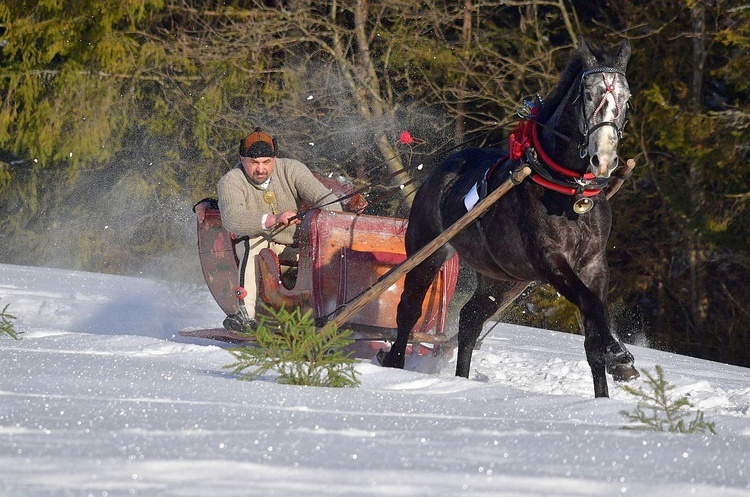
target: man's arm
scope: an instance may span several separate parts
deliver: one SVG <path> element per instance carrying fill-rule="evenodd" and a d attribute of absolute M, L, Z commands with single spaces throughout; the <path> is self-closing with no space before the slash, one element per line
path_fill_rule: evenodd
<path fill-rule="evenodd" d="M 224 228 L 238 236 L 245 236 L 256 237 L 261 235 L 264 231 L 262 224 L 263 213 L 247 204 L 243 187 L 240 180 L 244 179 L 240 175 L 226 174 L 219 182 L 217 186 L 217 194 L 222 224 Z"/>
<path fill-rule="evenodd" d="M 304 164 L 298 161 L 294 161 L 295 163 L 292 168 L 294 175 L 294 184 L 302 200 L 309 206 L 313 208 L 317 208 L 326 205 L 322 209 L 336 211 L 342 211 L 342 207 L 337 201 L 337 195 L 320 182 Z"/>

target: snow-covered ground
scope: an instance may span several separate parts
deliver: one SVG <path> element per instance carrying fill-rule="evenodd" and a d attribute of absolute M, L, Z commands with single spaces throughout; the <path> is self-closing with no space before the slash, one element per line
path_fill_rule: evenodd
<path fill-rule="evenodd" d="M 23 339 L 0 338 L 0 496 L 203 496 L 658 496 L 750 496 L 750 370 L 632 346 L 639 369 L 662 365 L 666 378 L 716 425 L 717 435 L 694 435 L 626 430 L 622 410 L 634 411 L 636 400 L 610 382 L 611 399 L 593 399 L 590 373 L 585 362 L 581 336 L 499 324 L 475 356 L 471 380 L 453 378 L 453 362 L 444 364 L 437 375 L 381 368 L 363 359 L 357 366 L 362 384 L 359 388 L 333 389 L 278 385 L 272 377 L 252 382 L 237 380 L 224 367 L 233 360 L 223 344 L 180 337 L 176 331 L 186 327 L 216 326 L 224 316 L 206 291 L 138 279 L 59 270 L 0 265 L 0 309 L 7 304 Z"/>

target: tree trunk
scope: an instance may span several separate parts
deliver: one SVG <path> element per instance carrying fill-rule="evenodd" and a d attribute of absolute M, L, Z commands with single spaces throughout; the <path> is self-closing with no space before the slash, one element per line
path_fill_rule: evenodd
<path fill-rule="evenodd" d="M 357 74 L 356 80 L 361 84 L 361 91 L 353 92 L 359 101 L 363 116 L 368 119 L 374 131 L 374 140 L 389 169 L 393 172 L 403 169 L 404 165 L 398 152 L 390 144 L 384 124 L 386 111 L 382 101 L 382 94 L 377 72 L 371 56 L 367 30 L 367 22 L 369 11 L 368 0 L 357 0 L 355 11 L 355 33 L 359 62 L 355 67 Z M 393 181 L 395 186 L 406 185 L 401 188 L 401 192 L 408 211 L 411 206 L 413 194 L 417 190 L 413 184 L 405 184 L 410 176 L 407 172 L 396 177 Z"/>
<path fill-rule="evenodd" d="M 705 260 L 698 234 L 698 223 L 701 217 L 701 211 L 703 204 L 700 165 L 693 161 L 690 166 L 689 182 L 692 210 L 687 232 L 689 256 L 690 286 L 690 305 L 692 317 L 694 338 L 689 342 L 700 343 L 704 330 L 706 315 L 706 298 L 703 277 L 701 273 Z M 700 112 L 703 79 L 706 58 L 705 43 L 705 7 L 700 0 L 691 9 L 692 26 L 693 30 L 692 47 L 693 70 L 689 104 L 691 112 L 696 113 Z"/>
<path fill-rule="evenodd" d="M 465 71 L 465 76 L 460 80 L 458 90 L 457 88 L 458 100 L 456 108 L 457 112 L 454 143 L 457 145 L 463 142 L 466 130 L 465 118 L 467 114 L 466 93 L 467 76 Z M 468 63 L 470 55 L 472 32 L 472 0 L 463 0 L 463 10 L 462 31 L 461 35 L 464 59 Z"/>

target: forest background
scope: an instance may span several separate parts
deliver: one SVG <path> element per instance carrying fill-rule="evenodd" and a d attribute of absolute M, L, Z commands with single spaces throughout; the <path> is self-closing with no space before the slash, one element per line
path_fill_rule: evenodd
<path fill-rule="evenodd" d="M 634 176 L 613 199 L 614 223 L 608 253 L 612 270 L 610 299 L 614 323 L 625 340 L 708 359 L 750 367 L 750 278 L 748 197 L 750 114 L 750 3 L 734 0 L 453 0 L 213 1 L 205 0 L 0 0 L 0 204 L 0 262 L 163 278 L 184 291 L 203 287 L 196 252 L 192 204 L 215 193 L 216 181 L 236 162 L 238 140 L 258 125 L 279 139 L 282 155 L 297 158 L 314 168 L 347 176 L 358 186 L 379 183 L 368 195 L 373 214 L 404 216 L 421 177 L 449 148 L 463 144 L 504 146 L 524 99 L 550 93 L 580 34 L 596 44 L 614 45 L 627 38 L 634 48 L 628 71 L 633 107 L 620 155 L 637 160 Z M 504 319 L 546 328 L 577 332 L 575 310 L 544 284 L 526 293 Z M 381 183 L 391 170 L 422 163 L 424 171 Z M 407 130 L 415 140 L 407 145 L 398 138 Z"/>

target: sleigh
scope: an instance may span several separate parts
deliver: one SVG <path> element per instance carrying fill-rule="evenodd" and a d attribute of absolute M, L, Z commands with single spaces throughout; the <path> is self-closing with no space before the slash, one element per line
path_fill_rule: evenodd
<path fill-rule="evenodd" d="M 261 303 L 276 309 L 283 307 L 299 307 L 304 311 L 311 311 L 317 325 L 322 326 L 342 308 L 373 286 L 382 276 L 396 268 L 406 259 L 404 237 L 407 221 L 403 219 L 314 209 L 308 212 L 299 226 L 299 255 L 296 261 L 282 261 L 270 249 L 263 249 L 258 257 L 258 292 Z M 214 299 L 226 314 L 237 313 L 238 260 L 233 248 L 233 237 L 221 224 L 220 213 L 215 201 L 207 198 L 196 208 L 199 256 L 205 280 Z M 446 333 L 447 308 L 455 289 L 458 271 L 458 258 L 454 257 L 445 262 L 435 278 L 424 302 L 422 316 L 412 330 L 410 352 L 422 355 L 443 353 L 453 348 Z M 403 286 L 403 277 L 385 289 L 339 327 L 353 330 L 355 356 L 371 357 L 396 336 L 396 312 Z M 220 329 L 207 330 L 183 330 L 179 334 L 237 342 L 251 340 L 251 335 Z M 296 272 L 295 279 L 287 276 Z"/>

